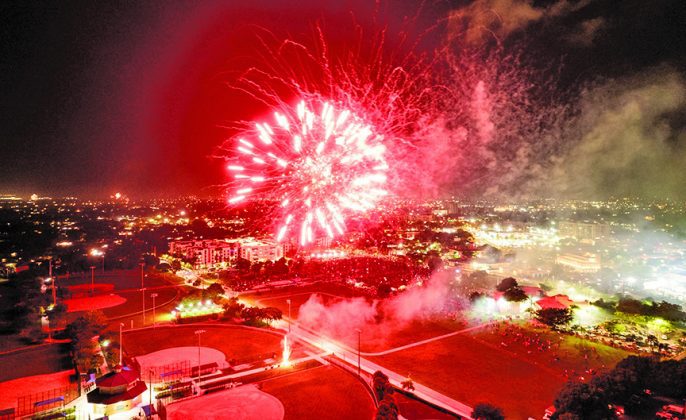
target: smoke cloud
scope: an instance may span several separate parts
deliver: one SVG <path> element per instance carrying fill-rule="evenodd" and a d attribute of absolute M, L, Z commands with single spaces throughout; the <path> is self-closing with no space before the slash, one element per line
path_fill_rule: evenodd
<path fill-rule="evenodd" d="M 327 303 L 318 295 L 313 295 L 299 309 L 298 322 L 306 327 L 314 329 L 330 336 L 342 339 L 352 337 L 357 329 L 365 329 L 365 342 L 376 341 L 383 341 L 390 332 L 397 331 L 412 322 L 424 320 L 462 307 L 464 302 L 451 288 L 453 277 L 448 271 L 435 274 L 421 286 L 415 286 L 393 297 L 383 301 L 358 297 Z"/>
<path fill-rule="evenodd" d="M 298 322 L 308 327 L 315 328 L 326 334 L 338 337 L 347 335 L 353 330 L 373 321 L 377 313 L 377 301 L 370 302 L 360 297 L 334 302 L 329 305 L 325 304 L 321 296 L 317 295 L 313 295 L 299 308 Z"/>
<path fill-rule="evenodd" d="M 682 198 L 686 196 L 686 149 L 686 127 L 678 125 L 686 110 L 686 85 L 682 76 L 671 68 L 659 68 L 631 77 L 608 81 L 588 89 L 582 94 L 578 105 L 579 115 L 566 130 L 566 137 L 573 146 L 565 154 L 551 157 L 553 165 L 548 190 L 556 195 L 578 197 L 632 196 L 645 197 L 669 197 Z"/>

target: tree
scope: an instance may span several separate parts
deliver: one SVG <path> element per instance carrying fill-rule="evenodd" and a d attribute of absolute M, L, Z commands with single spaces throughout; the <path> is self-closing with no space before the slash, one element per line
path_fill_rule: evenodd
<path fill-rule="evenodd" d="M 230 299 L 223 306 L 224 311 L 224 315 L 229 318 L 235 318 L 240 317 L 242 313 L 245 306 L 241 303 L 235 297 Z"/>
<path fill-rule="evenodd" d="M 71 340 L 72 353 L 77 365 L 81 371 L 89 372 L 93 372 L 102 364 L 103 360 L 97 339 L 103 332 L 107 324 L 107 320 L 102 312 L 98 311 L 91 311 L 77 318 L 66 327 L 66 334 Z"/>
<path fill-rule="evenodd" d="M 45 309 L 52 302 L 49 293 L 45 293 L 44 285 L 42 281 L 34 270 L 30 270 L 17 274 L 13 280 L 18 290 L 17 299 L 13 309 L 14 329 L 19 332 L 22 338 L 31 343 L 36 343 L 41 341 L 47 336 L 42 329 L 42 320 Z"/>
<path fill-rule="evenodd" d="M 616 418 L 615 414 L 610 408 L 610 402 L 604 392 L 586 383 L 572 382 L 568 382 L 564 386 L 555 399 L 554 403 L 556 410 L 556 414 L 561 417 L 563 415 L 571 415 L 571 418 L 591 419 L 596 419 L 600 420 Z M 569 416 L 564 418 L 570 418 Z"/>
<path fill-rule="evenodd" d="M 49 310 L 46 313 L 51 325 L 51 328 L 59 327 L 59 324 L 65 320 L 67 311 L 67 306 L 63 303 L 59 302 Z"/>
<path fill-rule="evenodd" d="M 552 289 L 552 287 L 544 283 L 539 283 L 539 288 L 545 292 L 547 293 L 551 291 Z"/>
<path fill-rule="evenodd" d="M 644 304 L 640 301 L 635 299 L 629 298 L 620 299 L 617 305 L 617 311 L 633 314 L 640 314 L 644 313 Z"/>
<path fill-rule="evenodd" d="M 388 382 L 388 376 L 384 374 L 384 373 L 380 371 L 376 371 L 373 375 L 373 384 L 374 390 L 377 396 L 378 400 L 382 400 L 384 396 L 385 386 Z"/>
<path fill-rule="evenodd" d="M 535 316 L 538 321 L 544 324 L 549 326 L 553 329 L 556 329 L 567 324 L 571 322 L 573 318 L 572 310 L 568 308 L 544 308 L 535 312 Z"/>
<path fill-rule="evenodd" d="M 275 307 L 267 307 L 262 310 L 262 314 L 265 320 L 274 321 L 282 319 L 283 315 L 282 311 L 279 309 Z"/>
<path fill-rule="evenodd" d="M 251 264 L 249 260 L 240 257 L 239 256 L 234 263 L 234 267 L 240 271 L 248 271 L 250 268 Z"/>
<path fill-rule="evenodd" d="M 511 288 L 518 287 L 518 283 L 515 278 L 509 277 L 508 277 L 501 280 L 496 287 L 496 291 L 504 292 Z"/>
<path fill-rule="evenodd" d="M 265 321 L 269 321 L 278 320 L 282 318 L 282 312 L 278 308 L 270 307 L 266 308 L 250 307 L 245 307 L 241 314 L 247 324 L 252 325 L 261 326 Z"/>
<path fill-rule="evenodd" d="M 483 289 L 490 288 L 489 281 L 489 274 L 485 271 L 479 270 L 462 277 L 461 282 L 462 287 L 464 290 Z"/>
<path fill-rule="evenodd" d="M 476 291 L 471 293 L 470 293 L 468 297 L 469 301 L 473 304 L 474 303 L 478 300 L 485 296 L 483 293 L 477 292 Z"/>
<path fill-rule="evenodd" d="M 485 403 L 480 403 L 475 406 L 471 414 L 472 417 L 476 420 L 504 420 L 505 418 L 503 414 L 501 409 L 493 405 Z"/>
<path fill-rule="evenodd" d="M 222 294 L 224 293 L 224 290 L 222 286 L 218 283 L 212 283 L 205 291 L 205 297 L 214 301 Z"/>
<path fill-rule="evenodd" d="M 398 419 L 398 407 L 396 403 L 395 399 L 392 393 L 387 393 L 384 397 L 379 403 L 376 418 L 378 420 L 394 420 Z"/>
<path fill-rule="evenodd" d="M 520 302 L 525 301 L 528 297 L 524 291 L 524 290 L 517 286 L 509 288 L 505 291 L 503 296 L 507 301 L 514 302 Z"/>
<path fill-rule="evenodd" d="M 277 276 L 280 276 L 287 275 L 289 271 L 289 267 L 288 267 L 286 259 L 282 257 L 275 262 L 274 263 L 272 269 L 272 273 Z"/>
<path fill-rule="evenodd" d="M 686 321 L 686 312 L 683 311 L 681 306 L 664 301 L 662 301 L 654 306 L 654 315 L 658 316 L 671 321 Z"/>
<path fill-rule="evenodd" d="M 380 371 L 376 371 L 373 375 L 373 388 L 379 402 L 379 405 L 376 416 L 376 420 L 394 420 L 398 418 L 398 408 L 395 399 L 393 395 L 395 391 L 389 381 L 387 375 Z"/>
<path fill-rule="evenodd" d="M 68 324 L 65 331 L 67 336 L 74 341 L 78 341 L 85 336 L 88 340 L 89 339 L 95 336 L 99 336 L 105 328 L 107 324 L 107 319 L 101 311 L 91 311 L 78 317 L 75 320 Z"/>

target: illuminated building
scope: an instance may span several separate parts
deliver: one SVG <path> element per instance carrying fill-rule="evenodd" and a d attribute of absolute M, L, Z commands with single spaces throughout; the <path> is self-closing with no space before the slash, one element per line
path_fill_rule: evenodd
<path fill-rule="evenodd" d="M 171 255 L 179 255 L 184 257 L 193 261 L 193 265 L 197 267 L 208 267 L 223 263 L 232 263 L 238 256 L 240 245 L 237 241 L 221 240 L 192 240 L 188 241 L 172 241 L 169 245 Z"/>
<path fill-rule="evenodd" d="M 284 256 L 284 248 L 282 244 L 267 240 L 257 240 L 253 238 L 243 238 L 241 239 L 173 241 L 169 243 L 170 254 L 184 257 L 192 261 L 195 268 L 206 267 L 210 267 L 222 264 L 231 264 L 239 257 L 253 262 L 258 261 L 276 261 Z"/>
<path fill-rule="evenodd" d="M 581 241 L 592 241 L 597 239 L 609 237 L 610 235 L 610 226 L 606 224 L 596 223 L 590 223 L 566 221 L 563 221 L 558 224 L 559 237 L 567 237 L 574 238 Z"/>
<path fill-rule="evenodd" d="M 129 410 L 141 403 L 141 395 L 148 389 L 145 383 L 140 380 L 138 372 L 127 367 L 125 367 L 106 374 L 96 380 L 96 389 L 87 394 L 87 401 L 95 406 L 94 410 L 96 415 L 109 416 L 113 414 Z"/>
<path fill-rule="evenodd" d="M 283 246 L 282 244 L 269 241 L 265 241 L 249 240 L 240 244 L 240 254 L 241 258 L 248 260 L 252 262 L 259 261 L 276 261 L 283 257 Z"/>
<path fill-rule="evenodd" d="M 556 263 L 575 272 L 584 273 L 596 273 L 601 269 L 600 258 L 598 255 L 590 253 L 580 254 L 565 253 L 557 256 Z"/>
<path fill-rule="evenodd" d="M 555 229 L 551 228 L 543 228 L 525 225 L 509 225 L 503 228 L 500 224 L 496 223 L 491 226 L 484 224 L 472 230 L 477 242 L 482 243 L 489 244 L 497 248 L 516 248 L 538 246 L 545 246 L 550 247 L 558 243 L 559 238 Z"/>

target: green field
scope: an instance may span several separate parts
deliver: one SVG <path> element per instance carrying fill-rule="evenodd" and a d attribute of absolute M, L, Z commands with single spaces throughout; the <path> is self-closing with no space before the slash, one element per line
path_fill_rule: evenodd
<path fill-rule="evenodd" d="M 485 401 L 502 407 L 507 418 L 540 418 L 547 407 L 551 405 L 557 393 L 566 381 L 565 369 L 582 371 L 589 367 L 601 370 L 603 363 L 609 368 L 628 354 L 624 351 L 586 342 L 582 347 L 575 337 L 563 337 L 559 352 L 560 362 L 554 362 L 555 353 L 551 351 L 542 353 L 518 344 L 502 345 L 498 336 L 488 330 L 464 335 L 458 335 L 382 356 L 369 358 L 374 362 L 402 374 L 410 374 L 415 381 L 471 406 Z M 598 349 L 600 360 L 593 357 L 587 360 L 582 356 L 590 346 Z"/>

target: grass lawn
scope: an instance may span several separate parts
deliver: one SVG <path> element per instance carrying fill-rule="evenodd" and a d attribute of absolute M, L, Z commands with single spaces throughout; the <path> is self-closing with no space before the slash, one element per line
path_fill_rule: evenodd
<path fill-rule="evenodd" d="M 455 419 L 455 416 L 447 414 L 424 403 L 404 395 L 397 391 L 394 395 L 400 415 L 407 419 L 431 419 L 440 420 Z"/>
<path fill-rule="evenodd" d="M 48 392 L 58 388 L 65 388 L 70 387 L 76 390 L 76 384 L 72 383 L 73 370 L 66 370 L 53 373 L 29 376 L 6 381 L 0 383 L 0 409 L 10 408 L 13 407 L 17 408 L 18 397 L 26 397 L 44 392 Z"/>
<path fill-rule="evenodd" d="M 69 357 L 69 345 L 61 343 L 59 344 L 49 344 L 33 346 L 0 356 L 0 381 L 6 381 L 27 376 L 55 373 L 60 371 L 67 370 L 73 367 Z"/>
<path fill-rule="evenodd" d="M 141 284 L 140 269 L 138 268 L 130 270 L 108 270 L 103 273 L 100 266 L 97 266 L 94 275 L 94 283 L 106 283 L 113 284 L 117 290 L 122 289 L 139 288 Z M 60 277 L 58 281 L 58 287 L 70 285 L 87 284 L 91 284 L 91 275 L 90 271 L 71 273 L 69 278 Z M 145 271 L 144 283 L 145 287 L 162 286 L 169 283 L 165 280 L 165 274 Z"/>
<path fill-rule="evenodd" d="M 275 396 L 281 401 L 285 409 L 285 419 L 346 419 L 371 419 L 375 411 L 372 398 L 358 380 L 350 374 L 333 366 L 324 366 L 268 380 L 261 383 L 263 391 Z"/>
<path fill-rule="evenodd" d="M 240 327 L 198 326 L 190 325 L 188 326 L 161 327 L 136 331 L 124 332 L 123 341 L 126 354 L 133 356 L 145 354 L 164 349 L 176 347 L 197 346 L 198 340 L 193 331 L 200 329 L 207 331 L 201 336 L 201 346 L 210 347 L 222 351 L 226 356 L 226 360 L 247 358 L 251 356 L 274 352 L 280 354 L 282 337 L 265 331 Z"/>
<path fill-rule="evenodd" d="M 369 359 L 401 374 L 409 373 L 416 382 L 426 385 L 457 400 L 473 406 L 481 402 L 490 402 L 502 408 L 507 418 L 539 418 L 547 407 L 551 405 L 558 391 L 566 381 L 563 367 L 551 364 L 548 359 L 549 355 L 541 356 L 537 354 L 518 354 L 479 337 L 482 333 L 478 333 L 475 337 L 467 335 L 459 335 L 383 356 Z M 620 360 L 625 355 L 620 352 L 613 356 L 613 360 Z M 608 357 L 614 348 L 607 351 Z M 576 362 L 583 364 L 584 360 Z"/>
<path fill-rule="evenodd" d="M 387 331 L 380 331 L 372 329 L 363 332 L 361 347 L 361 352 L 378 352 L 410 344 L 419 341 L 439 336 L 457 331 L 466 327 L 465 323 L 459 321 L 447 319 L 429 319 L 425 320 L 416 320 L 401 326 L 382 324 L 382 328 Z"/>
<path fill-rule="evenodd" d="M 469 333 L 474 339 L 491 345 L 500 346 L 503 341 L 507 342 L 506 350 L 511 353 L 535 362 L 553 367 L 558 371 L 564 372 L 564 370 L 582 372 L 590 368 L 597 370 L 609 370 L 618 362 L 632 353 L 599 343 L 573 336 L 552 331 L 544 327 L 536 327 L 522 323 L 519 327 L 522 334 L 531 337 L 538 337 L 543 340 L 550 341 L 553 346 L 550 350 L 541 352 L 531 347 L 525 346 L 523 342 L 506 339 L 502 334 L 503 330 L 483 329 Z"/>

